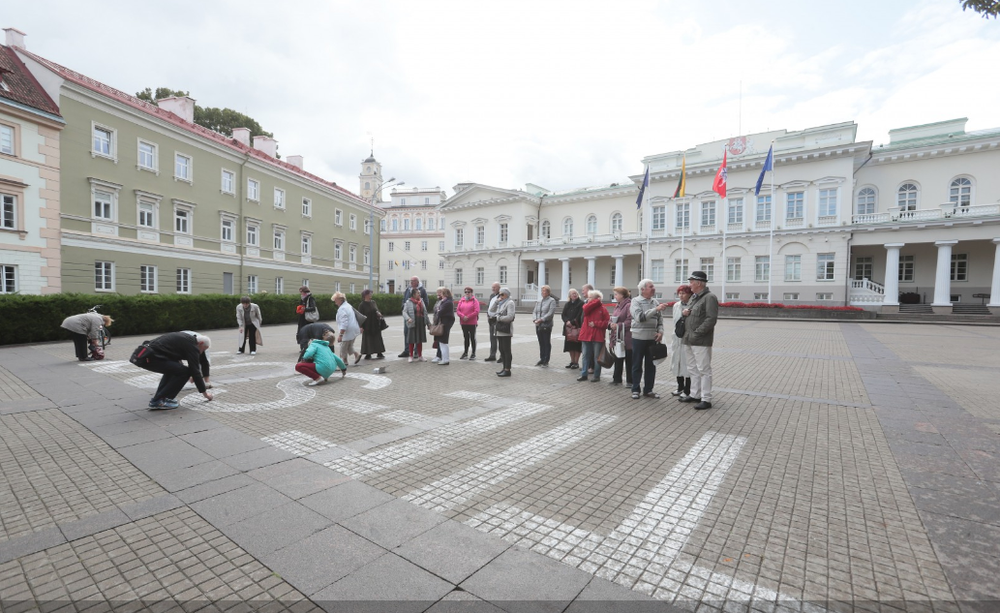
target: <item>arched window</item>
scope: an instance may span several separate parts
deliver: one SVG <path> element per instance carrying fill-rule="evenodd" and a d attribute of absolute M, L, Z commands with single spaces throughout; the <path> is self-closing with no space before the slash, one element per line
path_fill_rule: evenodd
<path fill-rule="evenodd" d="M 540 234 L 542 238 L 547 239 L 551 239 L 551 226 L 550 221 L 546 220 L 542 222 L 541 227 Z"/>
<path fill-rule="evenodd" d="M 572 218 L 565 218 L 563 224 L 563 237 L 572 237 L 573 233 L 573 222 Z"/>
<path fill-rule="evenodd" d="M 949 193 L 949 201 L 960 207 L 967 207 L 971 205 L 972 199 L 972 183 L 970 179 L 963 177 L 959 177 L 951 182 Z"/>
<path fill-rule="evenodd" d="M 586 220 L 587 234 L 593 235 L 597 233 L 597 219 L 595 215 L 589 215 Z"/>
<path fill-rule="evenodd" d="M 623 226 L 623 218 L 620 213 L 616 213 L 612 215 L 611 222 L 611 231 L 614 233 L 621 233 Z"/>
<path fill-rule="evenodd" d="M 869 187 L 865 187 L 858 192 L 857 199 L 857 208 L 856 213 L 859 215 L 863 215 L 874 214 L 876 209 L 876 195 L 875 190 Z"/>
<path fill-rule="evenodd" d="M 911 211 L 916 210 L 917 206 L 918 192 L 919 191 L 916 185 L 912 183 L 905 183 L 898 188 L 897 193 L 897 206 L 904 211 Z"/>

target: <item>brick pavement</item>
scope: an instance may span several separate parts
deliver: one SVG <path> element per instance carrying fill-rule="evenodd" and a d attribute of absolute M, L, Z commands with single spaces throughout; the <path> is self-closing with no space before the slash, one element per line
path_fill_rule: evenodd
<path fill-rule="evenodd" d="M 265 346 L 252 358 L 223 345 L 231 330 L 213 335 L 214 403 L 191 393 L 176 412 L 150 412 L 143 409 L 157 378 L 122 361 L 139 339 L 115 339 L 105 363 L 75 363 L 68 343 L 0 350 L 0 401 L 3 532 L 0 536 L 0 599 L 26 611 L 33 603 L 105 598 L 118 605 L 145 601 L 219 603 L 213 606 L 394 610 L 636 610 L 928 610 L 995 610 L 1000 604 L 1000 462 L 1000 415 L 996 408 L 999 327 L 722 320 L 716 335 L 716 409 L 698 413 L 666 396 L 672 384 L 661 368 L 657 389 L 665 399 L 634 401 L 604 373 L 601 383 L 579 382 L 557 354 L 550 368 L 538 368 L 534 337 L 515 327 L 513 378 L 498 379 L 495 364 L 454 360 L 446 367 L 391 358 L 350 368 L 348 376 L 313 388 L 292 372 L 294 327 L 265 327 Z M 398 325 L 387 330 L 387 347 L 400 348 Z"/>

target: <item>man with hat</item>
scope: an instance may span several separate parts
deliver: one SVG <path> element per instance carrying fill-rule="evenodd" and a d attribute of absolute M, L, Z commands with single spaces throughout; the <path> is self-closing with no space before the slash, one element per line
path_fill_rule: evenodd
<path fill-rule="evenodd" d="M 693 292 L 687 308 L 682 311 L 682 315 L 686 318 L 684 335 L 682 341 L 691 381 L 690 396 L 680 398 L 680 402 L 696 402 L 694 409 L 703 410 L 712 408 L 712 372 L 711 363 L 714 332 L 718 317 L 719 304 L 716 296 L 707 289 L 708 278 L 704 271 L 694 271 L 688 279 Z"/>

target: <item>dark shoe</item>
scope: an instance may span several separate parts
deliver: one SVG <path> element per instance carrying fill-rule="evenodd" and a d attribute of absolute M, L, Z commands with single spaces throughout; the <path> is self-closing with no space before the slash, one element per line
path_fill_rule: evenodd
<path fill-rule="evenodd" d="M 541 365 L 543 367 L 547 367 L 549 366 L 549 362 L 545 361 L 547 362 L 542 362 Z"/>
<path fill-rule="evenodd" d="M 572 369 L 579 369 L 580 367 L 578 363 L 574 363 L 569 367 Z"/>
<path fill-rule="evenodd" d="M 540 360 L 537 362 L 536 362 L 535 366 L 540 366 L 544 365 L 544 362 Z"/>
<path fill-rule="evenodd" d="M 575 364 L 571 362 L 564 368 L 568 369 L 572 369 L 575 365 Z"/>
<path fill-rule="evenodd" d="M 410 357 L 410 355 L 408 352 L 404 351 L 398 355 L 399 358 L 403 358 Z"/>
<path fill-rule="evenodd" d="M 460 356 L 459 360 L 464 360 L 468 359 L 468 353 L 464 353 Z"/>
<path fill-rule="evenodd" d="M 618 381 L 612 380 L 610 383 L 610 385 L 614 386 L 618 386 L 622 385 L 622 381 Z"/>
<path fill-rule="evenodd" d="M 356 365 L 361 361 L 362 357 L 361 353 L 360 355 L 359 353 L 355 359 L 355 360 L 354 364 Z"/>
<path fill-rule="evenodd" d="M 577 378 L 576 380 L 579 381 L 587 381 L 588 379 L 588 377 L 585 373 L 584 375 Z"/>
<path fill-rule="evenodd" d="M 244 350 L 238 350 L 237 353 L 239 354 L 243 354 L 244 352 Z"/>
<path fill-rule="evenodd" d="M 489 362 L 493 362 L 497 361 L 497 358 L 494 356 L 489 356 L 483 361 Z"/>
<path fill-rule="evenodd" d="M 470 362 L 472 360 L 476 360 L 476 355 L 474 352 L 469 358 Z"/>
<path fill-rule="evenodd" d="M 631 396 L 633 400 L 634 399 L 640 399 L 640 393 L 638 392 L 632 392 Z"/>
<path fill-rule="evenodd" d="M 364 358 L 367 361 L 372 360 L 372 358 L 370 354 L 369 355 L 365 355 Z"/>
<path fill-rule="evenodd" d="M 694 408 L 696 410 L 702 410 L 711 409 L 712 407 L 712 403 L 703 401 L 695 405 Z"/>
<path fill-rule="evenodd" d="M 379 359 L 377 360 L 383 359 L 385 358 L 384 354 L 380 353 L 379 353 L 375 359 Z"/>
<path fill-rule="evenodd" d="M 680 396 L 683 392 L 683 390 L 676 390 L 670 393 L 673 396 Z"/>
<path fill-rule="evenodd" d="M 498 377 L 510 377 L 512 372 L 504 370 L 506 371 L 502 371 L 497 374 Z"/>
<path fill-rule="evenodd" d="M 648 393 L 644 393 L 643 396 L 647 398 L 656 399 L 660 399 L 660 395 L 654 392 L 650 392 Z"/>
<path fill-rule="evenodd" d="M 591 379 L 592 384 L 593 383 L 597 383 L 600 382 L 600 377 L 595 377 Z"/>
<path fill-rule="evenodd" d="M 77 358 L 82 362 L 93 361 L 94 359 L 93 357 L 89 356 L 88 357 L 82 358 Z"/>
<path fill-rule="evenodd" d="M 700 403 L 702 399 L 698 398 L 696 398 L 689 396 L 685 396 L 687 397 L 681 397 L 678 402 L 689 403 Z"/>

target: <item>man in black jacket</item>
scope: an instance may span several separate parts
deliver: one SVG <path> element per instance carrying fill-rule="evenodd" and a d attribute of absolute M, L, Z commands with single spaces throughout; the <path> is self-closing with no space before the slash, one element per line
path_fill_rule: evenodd
<path fill-rule="evenodd" d="M 162 374 L 158 387 L 148 406 L 154 410 L 173 409 L 179 406 L 176 397 L 189 379 L 193 379 L 198 390 L 209 402 L 214 396 L 208 391 L 201 372 L 200 361 L 202 354 L 210 347 L 211 341 L 207 336 L 185 332 L 175 332 L 163 335 L 150 342 L 151 355 L 139 366 L 149 371 Z"/>
<path fill-rule="evenodd" d="M 336 330 L 324 322 L 315 322 L 304 326 L 298 331 L 297 340 L 300 346 L 300 353 L 297 361 L 301 362 L 306 349 L 313 340 L 323 340 L 324 334 L 328 331 L 335 334 Z"/>

